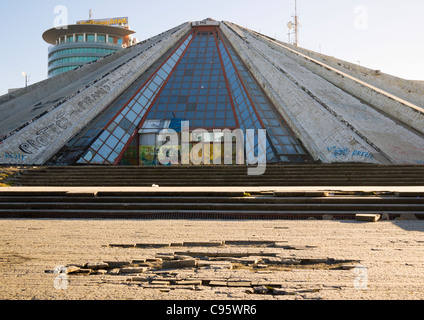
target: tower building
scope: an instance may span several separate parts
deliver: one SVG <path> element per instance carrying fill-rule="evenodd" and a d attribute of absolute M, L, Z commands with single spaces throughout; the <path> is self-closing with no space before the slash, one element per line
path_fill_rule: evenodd
<path fill-rule="evenodd" d="M 43 33 L 43 38 L 47 43 L 51 44 L 48 51 L 48 76 L 53 77 L 64 72 L 69 71 L 96 60 L 107 55 L 114 53 L 134 44 L 136 40 L 130 36 L 136 32 L 129 29 L 128 17 L 116 18 L 95 20 L 79 21 L 75 24 L 62 27 L 50 29 Z"/>

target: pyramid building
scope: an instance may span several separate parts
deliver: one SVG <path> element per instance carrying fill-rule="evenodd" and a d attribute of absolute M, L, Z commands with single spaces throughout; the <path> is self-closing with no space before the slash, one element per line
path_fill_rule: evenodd
<path fill-rule="evenodd" d="M 404 80 L 327 56 L 281 42 L 232 23 L 206 19 L 202 21 L 185 23 L 161 34 L 74 70 L 67 72 L 4 96 L 0 97 L 0 165 L 108 165 L 112 166 L 125 165 L 148 166 L 164 164 L 158 160 L 162 151 L 176 150 L 176 164 L 198 164 L 192 159 L 185 159 L 185 151 L 196 150 L 195 154 L 202 157 L 202 164 L 223 164 L 216 160 L 226 132 L 231 132 L 231 159 L 251 161 L 261 153 L 268 163 L 359 163 L 382 164 L 424 164 L 424 87 L 422 83 Z M 178 141 L 173 148 L 163 149 L 171 143 L 160 138 L 164 132 L 177 134 Z M 240 132 L 244 148 L 242 156 L 238 153 L 236 132 Z"/>

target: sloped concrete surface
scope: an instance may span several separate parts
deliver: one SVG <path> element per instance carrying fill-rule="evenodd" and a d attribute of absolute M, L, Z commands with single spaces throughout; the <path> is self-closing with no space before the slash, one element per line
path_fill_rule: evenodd
<path fill-rule="evenodd" d="M 423 109 L 375 87 L 360 79 L 337 70 L 321 61 L 315 60 L 286 46 L 231 23 L 226 23 L 222 28 L 227 37 L 230 38 L 237 51 L 243 58 L 270 97 L 272 97 L 279 110 L 292 126 L 310 153 L 324 162 L 349 161 L 404 164 L 411 163 L 420 163 L 424 160 L 423 118 Z M 333 148 L 361 150 L 360 155 L 368 155 L 364 157 L 358 156 L 358 152 L 347 152 L 348 156 L 333 157 L 332 152 Z"/>
<path fill-rule="evenodd" d="M 16 103 L 16 99 L 22 99 L 22 96 L 0 105 L 0 109 L 6 112 L 5 117 L 2 123 L 3 133 L 7 138 L 0 143 L 0 163 L 11 164 L 43 164 L 126 89 L 139 77 L 158 59 L 167 51 L 174 46 L 179 39 L 189 30 L 189 25 L 185 24 L 156 38 L 152 42 L 141 43 L 111 56 L 116 58 L 111 62 L 106 64 L 101 60 L 95 63 L 99 68 L 81 79 L 84 83 L 79 82 L 66 86 L 66 97 L 55 100 L 47 95 L 43 97 L 49 101 L 53 99 L 54 103 L 41 103 L 41 106 L 31 104 L 35 101 L 28 97 L 15 108 L 11 109 L 10 103 Z M 8 117 L 6 116 L 12 109 L 13 113 Z M 51 86 L 54 86 L 54 79 L 51 79 Z M 122 52 L 128 53 L 122 57 Z M 34 91 L 41 91 L 35 87 Z"/>

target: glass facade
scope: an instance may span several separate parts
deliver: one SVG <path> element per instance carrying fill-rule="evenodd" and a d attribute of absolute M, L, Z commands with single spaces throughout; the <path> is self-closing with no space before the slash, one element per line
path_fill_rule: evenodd
<path fill-rule="evenodd" d="M 65 55 L 86 54 L 98 54 L 107 55 L 118 51 L 120 49 L 116 48 L 115 49 L 109 48 L 104 48 L 88 47 L 84 47 L 82 48 L 74 48 L 64 49 L 56 51 L 50 55 L 49 54 L 49 59 L 51 62 L 55 59 L 59 58 Z"/>
<path fill-rule="evenodd" d="M 278 155 L 279 161 L 304 161 L 307 157 L 306 153 L 301 145 L 300 141 L 296 137 L 288 125 L 278 112 L 277 112 L 269 99 L 262 91 L 254 78 L 238 57 L 235 52 L 227 42 L 226 47 L 237 70 L 244 82 L 246 90 L 249 92 L 249 96 L 266 130 L 273 147 L 274 152 Z M 224 49 L 222 43 L 222 50 Z"/>
<path fill-rule="evenodd" d="M 52 77 L 62 73 L 70 71 L 80 67 L 80 65 L 70 65 L 72 66 L 60 67 L 56 68 L 49 72 L 49 77 Z"/>
<path fill-rule="evenodd" d="M 144 82 L 141 78 L 139 78 L 98 116 L 94 119 L 90 125 L 81 131 L 71 140 L 67 144 L 59 153 L 56 161 L 65 164 L 71 164 L 78 160 L 87 148 L 97 139 L 109 122 L 113 119 L 123 106 L 139 89 Z"/>
<path fill-rule="evenodd" d="M 246 159 L 250 159 L 247 155 L 257 155 L 261 144 L 266 152 L 267 162 L 281 162 L 304 161 L 309 158 L 296 137 L 235 52 L 216 28 L 212 28 L 195 28 L 170 55 L 148 80 L 134 83 L 124 94 L 107 108 L 90 127 L 69 142 L 66 148 L 70 150 L 85 150 L 79 157 L 78 164 L 125 165 L 158 165 L 157 157 L 159 151 L 157 137 L 160 128 L 174 128 L 181 136 L 181 121 L 187 121 L 191 130 L 202 129 L 212 133 L 214 129 L 240 129 L 244 134 Z M 221 141 L 222 135 L 207 135 L 209 141 Z M 189 146 L 191 151 L 199 136 L 193 136 Z M 249 137 L 246 133 L 248 129 L 255 129 L 255 137 Z M 257 134 L 259 129 L 266 129 L 266 136 L 262 137 Z M 203 150 L 203 155 L 209 153 Z"/>
<path fill-rule="evenodd" d="M 103 34 L 71 34 L 73 35 L 62 36 L 57 41 L 57 45 L 49 49 L 48 77 L 52 77 L 57 75 L 74 69 L 105 56 L 116 52 L 123 49 L 123 41 L 122 37 Z"/>
<path fill-rule="evenodd" d="M 134 136 L 138 130 L 138 126 L 155 97 L 169 75 L 177 63 L 192 37 L 192 35 L 190 35 L 173 54 L 151 78 L 140 89 L 134 97 L 130 100 L 113 120 L 108 124 L 103 132 L 97 140 L 93 143 L 85 154 L 77 163 L 109 164 L 114 164 L 124 149 Z"/>
<path fill-rule="evenodd" d="M 229 93 L 227 89 L 225 78 L 220 59 L 215 37 L 212 32 L 204 32 L 196 36 L 185 54 L 182 58 L 175 70 L 148 114 L 147 119 L 170 120 L 174 118 L 182 118 L 189 122 L 190 128 L 236 128 L 237 124 L 233 110 Z"/>
<path fill-rule="evenodd" d="M 81 63 L 83 64 L 97 60 L 100 57 L 81 56 L 82 57 L 78 56 L 76 57 L 60 58 L 50 63 L 49 62 L 49 67 L 52 68 L 65 64 L 72 63 L 76 63 L 80 64 Z"/>

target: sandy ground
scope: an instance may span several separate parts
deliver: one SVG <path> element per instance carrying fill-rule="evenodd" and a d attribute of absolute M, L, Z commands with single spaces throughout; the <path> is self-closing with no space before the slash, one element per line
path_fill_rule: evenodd
<path fill-rule="evenodd" d="M 333 300 L 366 299 L 398 300 L 424 299 L 424 221 L 384 221 L 373 223 L 349 221 L 200 221 L 192 220 L 166 221 L 76 220 L 13 220 L 0 220 L 0 299 L 25 300 L 120 300 L 124 299 L 151 300 L 268 300 L 320 299 Z M 90 262 L 133 260 L 152 257 L 159 253 L 172 253 L 179 250 L 236 252 L 242 250 L 273 252 L 287 258 L 329 258 L 360 261 L 356 269 L 346 270 L 288 268 L 278 271 L 255 269 L 240 269 L 234 270 L 205 268 L 176 270 L 172 276 L 182 279 L 205 279 L 229 281 L 237 280 L 279 282 L 290 295 L 248 294 L 245 288 L 215 287 L 203 286 L 175 288 L 168 290 L 144 287 L 137 283 L 127 281 L 132 275 L 66 275 L 66 279 L 58 279 L 59 275 L 49 272 L 60 266 Z M 109 244 L 162 243 L 193 241 L 211 241 L 216 240 L 268 240 L 280 242 L 290 246 L 312 246 L 301 250 L 274 248 L 237 247 L 233 248 L 132 248 L 110 247 Z"/>

